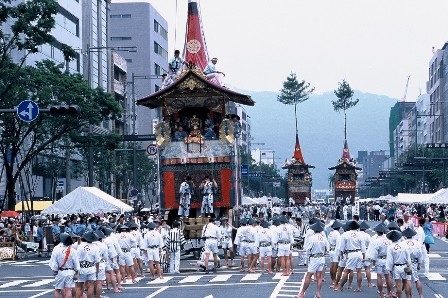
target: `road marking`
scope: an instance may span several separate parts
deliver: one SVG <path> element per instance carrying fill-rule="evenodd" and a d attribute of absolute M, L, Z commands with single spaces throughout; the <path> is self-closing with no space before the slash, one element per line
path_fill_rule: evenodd
<path fill-rule="evenodd" d="M 441 255 L 436 253 L 430 253 L 426 255 L 430 258 L 441 258 Z"/>
<path fill-rule="evenodd" d="M 444 297 L 440 294 L 436 294 L 435 292 L 434 296 L 437 298 L 442 298 Z"/>
<path fill-rule="evenodd" d="M 22 286 L 23 287 L 36 287 L 48 284 L 54 281 L 54 277 L 53 279 L 45 279 L 35 282 L 34 283 Z"/>
<path fill-rule="evenodd" d="M 150 284 L 162 284 L 166 283 L 174 277 L 163 277 L 163 279 L 158 278 L 147 283 Z"/>
<path fill-rule="evenodd" d="M 437 273 L 429 273 L 427 274 L 424 275 L 429 279 L 427 280 L 438 281 L 446 280 L 446 278 L 444 278 L 441 274 Z"/>
<path fill-rule="evenodd" d="M 371 279 L 373 280 L 377 280 L 377 273 L 376 272 L 372 272 L 371 270 Z M 364 271 L 363 273 L 365 275 L 366 275 Z"/>
<path fill-rule="evenodd" d="M 213 298 L 213 296 L 211 295 L 209 295 L 205 297 L 203 298 Z"/>
<path fill-rule="evenodd" d="M 285 276 L 281 276 L 284 274 L 281 272 L 277 272 L 279 273 L 276 273 L 274 277 L 271 279 L 276 280 L 280 280 Z"/>
<path fill-rule="evenodd" d="M 212 280 L 209 281 L 210 283 L 215 282 L 224 282 L 231 278 L 233 276 L 230 274 L 222 274 L 224 275 L 219 275 L 215 276 Z"/>
<path fill-rule="evenodd" d="M 241 279 L 241 281 L 254 281 L 258 280 L 258 279 L 261 275 L 262 274 L 258 274 L 250 273 L 252 274 L 248 274 Z"/>
<path fill-rule="evenodd" d="M 33 295 L 35 296 L 31 296 L 28 298 L 36 298 L 52 292 L 54 291 L 54 289 L 50 289 L 50 290 L 45 291 L 39 294 Z"/>
<path fill-rule="evenodd" d="M 164 291 L 170 287 L 167 286 L 165 286 L 163 287 L 146 297 L 147 298 L 152 298 Z"/>
<path fill-rule="evenodd" d="M 131 281 L 133 280 L 127 279 L 126 282 L 122 282 L 122 286 L 123 285 L 135 284 Z M 136 277 L 136 281 L 138 282 L 144 278 L 142 277 Z"/>
<path fill-rule="evenodd" d="M 282 288 L 287 280 L 288 280 L 289 276 L 281 276 L 281 278 L 277 285 L 274 289 L 269 298 L 274 298 L 278 297 L 279 294 L 282 289 Z"/>
<path fill-rule="evenodd" d="M 16 280 L 14 281 L 13 281 L 6 283 L 2 285 L 0 285 L 0 288 L 6 288 L 11 287 L 27 282 L 31 281 L 29 280 Z"/>
<path fill-rule="evenodd" d="M 204 276 L 202 275 L 191 275 L 186 277 L 180 281 L 178 282 L 181 283 L 190 283 L 195 282 L 202 278 Z"/>

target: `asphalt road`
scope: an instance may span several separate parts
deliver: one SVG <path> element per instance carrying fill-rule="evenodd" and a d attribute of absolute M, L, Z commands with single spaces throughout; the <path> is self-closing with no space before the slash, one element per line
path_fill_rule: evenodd
<path fill-rule="evenodd" d="M 194 260 L 185 259 L 180 262 L 183 273 L 175 275 L 166 274 L 163 280 L 158 279 L 151 281 L 148 277 L 142 278 L 135 284 L 125 284 L 125 290 L 121 293 L 106 292 L 102 294 L 108 297 L 153 298 L 170 298 L 174 297 L 189 298 L 264 298 L 291 297 L 299 292 L 306 269 L 306 267 L 295 267 L 295 273 L 288 277 L 283 277 L 279 274 L 268 274 L 239 272 L 238 268 L 221 268 L 217 271 L 206 275 L 198 271 Z M 48 258 L 39 258 L 31 257 L 15 261 L 0 261 L 0 297 L 15 297 L 19 298 L 28 297 L 53 297 L 53 278 L 48 266 Z M 421 272 L 421 276 L 424 297 L 448 298 L 448 242 L 437 239 L 430 252 L 430 273 L 427 277 Z M 364 279 L 361 294 L 345 288 L 342 292 L 335 292 L 329 288 L 329 276 L 327 272 L 322 292 L 321 297 L 341 297 L 345 298 L 364 297 L 378 297 L 376 288 L 368 288 Z M 305 297 L 314 297 L 316 284 L 312 283 Z M 413 293 L 415 298 L 417 293 L 413 286 Z"/>

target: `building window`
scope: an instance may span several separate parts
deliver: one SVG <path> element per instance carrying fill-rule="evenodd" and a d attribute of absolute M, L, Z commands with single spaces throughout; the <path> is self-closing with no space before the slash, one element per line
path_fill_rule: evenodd
<path fill-rule="evenodd" d="M 128 63 L 132 63 L 132 59 L 126 59 L 124 60 Z"/>
<path fill-rule="evenodd" d="M 154 51 L 155 53 L 160 55 L 160 56 L 166 60 L 168 59 L 168 52 L 161 46 L 156 42 L 154 40 Z"/>
<path fill-rule="evenodd" d="M 168 33 L 155 19 L 154 22 L 154 31 L 158 33 L 166 40 L 168 39 Z"/>
<path fill-rule="evenodd" d="M 113 41 L 117 41 L 130 40 L 133 38 L 129 37 L 111 37 L 111 39 L 109 40 Z"/>
<path fill-rule="evenodd" d="M 110 15 L 110 18 L 131 18 L 131 14 L 113 14 L 115 15 Z"/>
<path fill-rule="evenodd" d="M 62 50 L 62 46 L 60 43 L 56 42 L 52 45 L 48 44 L 44 44 L 40 46 L 39 47 L 39 52 L 44 55 L 54 60 L 59 63 L 65 63 L 65 58 Z M 77 55 L 69 62 L 69 68 L 77 72 L 81 71 L 80 70 L 80 63 L 79 54 L 75 54 Z"/>
<path fill-rule="evenodd" d="M 158 76 L 161 76 L 162 74 L 162 68 L 156 63 L 154 63 L 154 74 Z"/>
<path fill-rule="evenodd" d="M 79 37 L 79 19 L 63 8 L 59 6 L 59 10 L 55 17 L 55 20 L 56 24 L 63 28 L 74 35 L 78 37 Z"/>

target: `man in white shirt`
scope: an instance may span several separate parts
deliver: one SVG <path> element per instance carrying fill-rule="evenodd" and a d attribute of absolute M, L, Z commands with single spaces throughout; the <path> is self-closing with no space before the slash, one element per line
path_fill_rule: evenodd
<path fill-rule="evenodd" d="M 302 290 L 298 295 L 293 297 L 303 298 L 305 297 L 305 293 L 309 286 L 311 279 L 311 277 L 314 273 L 317 283 L 317 288 L 316 292 L 315 297 L 320 297 L 320 292 L 322 285 L 323 276 L 323 272 L 325 264 L 325 259 L 324 255 L 329 249 L 329 244 L 324 232 L 324 226 L 319 220 L 317 222 L 311 225 L 309 229 L 315 232 L 308 237 L 305 243 L 305 249 L 309 259 L 308 269 L 305 278 Z"/>
<path fill-rule="evenodd" d="M 85 288 L 87 288 L 87 298 L 93 298 L 94 294 L 94 284 L 98 278 L 99 270 L 99 264 L 101 259 L 99 247 L 92 242 L 99 240 L 98 239 L 94 231 L 90 231 L 83 234 L 81 238 L 82 241 L 77 248 L 77 253 L 79 258 L 80 266 L 78 282 L 76 286 L 77 297 L 82 297 Z"/>
<path fill-rule="evenodd" d="M 208 268 L 210 253 L 212 253 L 214 258 L 214 268 L 216 269 L 218 266 L 218 241 L 221 237 L 221 232 L 219 228 L 214 224 L 214 219 L 209 217 L 209 223 L 203 226 L 202 234 L 202 238 L 205 238 L 205 244 L 204 242 L 205 252 L 205 257 L 204 261 L 205 273 L 207 274 L 209 273 Z"/>
<path fill-rule="evenodd" d="M 339 253 L 337 249 L 338 245 L 339 246 L 341 235 L 339 231 L 342 226 L 342 224 L 337 220 L 335 220 L 331 226 L 332 230 L 328 235 L 329 248 L 330 268 L 330 275 L 332 282 L 331 288 L 332 287 L 334 287 L 336 283 L 336 276 L 339 259 Z"/>
<path fill-rule="evenodd" d="M 156 226 L 154 223 L 149 223 L 148 226 L 149 232 L 145 234 L 143 242 L 143 249 L 145 250 L 148 261 L 151 274 L 151 279 L 155 279 L 155 274 L 159 273 L 159 278 L 163 280 L 163 276 L 160 264 L 160 255 L 164 246 L 164 242 L 163 238 L 159 232 L 155 230 Z M 156 267 L 157 271 L 155 271 L 154 262 Z"/>
<path fill-rule="evenodd" d="M 364 240 L 360 236 L 358 230 L 360 225 L 355 221 L 351 221 L 348 225 L 349 232 L 344 233 L 341 238 L 341 241 L 339 250 L 342 258 L 344 253 L 348 254 L 347 255 L 347 260 L 345 268 L 338 288 L 333 289 L 336 291 L 342 291 L 344 284 L 347 282 L 348 276 L 351 272 L 356 270 L 357 274 L 357 288 L 354 290 L 358 292 L 361 290 L 362 277 L 361 270 L 365 257 L 366 249 Z"/>
<path fill-rule="evenodd" d="M 279 259 L 282 269 L 283 267 L 283 272 L 282 276 L 290 276 L 290 260 L 291 246 L 294 241 L 293 230 L 291 225 L 286 224 L 288 220 L 285 215 L 279 217 L 280 224 L 277 228 L 274 236 L 277 241 L 278 250 L 277 255 Z"/>
<path fill-rule="evenodd" d="M 63 297 L 71 297 L 72 293 L 72 290 L 75 286 L 75 282 L 78 277 L 78 273 L 80 269 L 79 261 L 76 249 L 72 249 L 73 239 L 66 233 L 61 233 L 60 238 L 61 242 L 53 249 L 50 260 L 49 265 L 52 270 L 55 277 L 55 290 L 54 297 L 58 298 L 61 293 Z"/>
<path fill-rule="evenodd" d="M 186 64 L 185 60 L 184 59 L 180 57 L 180 52 L 179 50 L 175 50 L 174 52 L 174 56 L 169 62 L 169 67 L 170 79 L 174 80 L 177 75 L 179 75 L 179 74 L 183 68 L 184 64 Z"/>
<path fill-rule="evenodd" d="M 393 230 L 386 235 L 387 238 L 393 242 L 387 247 L 386 264 L 386 269 L 392 274 L 395 281 L 397 291 L 396 296 L 400 298 L 403 290 L 403 288 L 406 295 L 406 297 L 410 297 L 411 291 L 410 283 L 411 277 L 406 271 L 411 270 L 411 263 L 410 252 L 406 244 L 401 242 L 402 236 L 401 232 L 397 230 Z"/>
<path fill-rule="evenodd" d="M 216 64 L 218 60 L 217 58 L 212 58 L 211 60 L 204 69 L 203 71 L 206 76 L 208 80 L 216 79 L 222 87 L 223 84 L 222 81 L 222 78 L 226 75 L 222 72 L 217 70 L 216 68 Z"/>
<path fill-rule="evenodd" d="M 412 271 L 411 278 L 411 282 L 415 283 L 419 296 L 419 298 L 423 298 L 422 291 L 422 285 L 419 279 L 419 275 L 418 271 L 420 270 L 423 259 L 423 251 L 425 250 L 421 245 L 418 240 L 412 239 L 416 234 L 415 230 L 408 227 L 401 233 L 406 240 L 403 240 L 408 247 L 411 259 L 411 267 Z"/>

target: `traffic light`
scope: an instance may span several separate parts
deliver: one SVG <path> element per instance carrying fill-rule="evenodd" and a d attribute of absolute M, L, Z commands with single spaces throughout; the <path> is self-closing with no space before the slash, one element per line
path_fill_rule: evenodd
<path fill-rule="evenodd" d="M 73 116 L 79 114 L 80 110 L 80 107 L 77 105 L 55 105 L 50 107 L 50 114 L 53 116 L 62 116 L 69 115 Z"/>

